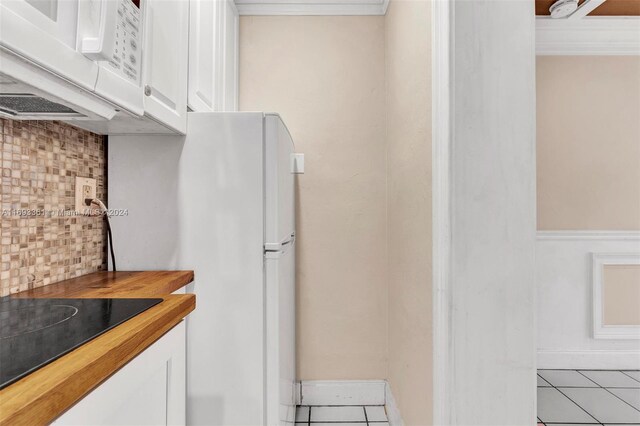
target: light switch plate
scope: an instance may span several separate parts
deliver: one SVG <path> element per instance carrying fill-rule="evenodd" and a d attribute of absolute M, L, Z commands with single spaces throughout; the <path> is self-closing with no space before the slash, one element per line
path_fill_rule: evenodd
<path fill-rule="evenodd" d="M 295 153 L 291 155 L 291 173 L 298 174 L 304 174 L 304 154 L 300 153 Z"/>
<path fill-rule="evenodd" d="M 75 181 L 75 211 L 81 214 L 89 214 L 90 207 L 85 204 L 85 199 L 89 198 L 93 199 L 96 198 L 96 190 L 97 184 L 96 179 L 76 176 Z"/>

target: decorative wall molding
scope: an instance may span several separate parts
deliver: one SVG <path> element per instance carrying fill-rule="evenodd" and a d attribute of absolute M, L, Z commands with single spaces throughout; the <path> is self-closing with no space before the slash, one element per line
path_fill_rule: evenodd
<path fill-rule="evenodd" d="M 558 241 L 563 240 L 615 240 L 640 241 L 640 231 L 613 231 L 608 230 L 586 231 L 575 231 L 570 230 L 566 231 L 537 231 L 537 240 L 554 240 Z"/>
<path fill-rule="evenodd" d="M 640 17 L 587 17 L 575 20 L 565 19 L 552 19 L 548 17 L 537 17 L 536 22 L 536 55 L 640 55 Z"/>
<path fill-rule="evenodd" d="M 343 1 L 329 0 L 315 0 L 311 1 L 299 0 L 268 0 L 264 1 L 256 0 L 235 0 L 236 5 L 240 15 L 385 15 L 388 5 L 389 0 L 347 0 Z"/>
<path fill-rule="evenodd" d="M 603 270 L 605 265 L 640 265 L 640 253 L 593 253 L 592 261 L 593 269 L 592 275 L 593 289 L 593 333 L 595 339 L 640 339 L 640 326 L 634 325 L 619 325 L 613 326 L 604 324 L 604 319 L 603 304 L 604 300 L 603 293 Z"/>
<path fill-rule="evenodd" d="M 303 380 L 301 383 L 301 405 L 385 405 L 386 401 L 385 393 L 386 391 L 386 380 L 341 380 L 337 381 L 325 380 Z"/>
<path fill-rule="evenodd" d="M 433 388 L 438 390 L 432 393 L 433 417 L 433 425 L 453 424 L 452 368 L 453 350 L 451 339 L 452 322 L 451 269 L 451 163 L 451 136 L 452 130 L 451 119 L 451 46 L 452 42 L 451 23 L 452 6 L 450 1 L 433 1 L 432 6 L 432 127 L 432 180 L 433 202 L 432 225 L 432 272 L 433 326 L 432 330 L 433 354 Z"/>

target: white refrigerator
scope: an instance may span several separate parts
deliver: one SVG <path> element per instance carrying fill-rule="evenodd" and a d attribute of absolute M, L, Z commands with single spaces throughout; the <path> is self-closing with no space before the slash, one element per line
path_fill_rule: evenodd
<path fill-rule="evenodd" d="M 195 282 L 186 289 L 196 294 L 196 309 L 187 319 L 187 425 L 274 425 L 294 422 L 296 397 L 295 352 L 295 202 L 294 146 L 288 130 L 278 115 L 259 113 L 189 113 L 187 136 L 111 136 L 108 141 L 108 207 L 126 210 L 127 215 L 111 217 L 118 270 L 191 269 L 195 270 Z"/>

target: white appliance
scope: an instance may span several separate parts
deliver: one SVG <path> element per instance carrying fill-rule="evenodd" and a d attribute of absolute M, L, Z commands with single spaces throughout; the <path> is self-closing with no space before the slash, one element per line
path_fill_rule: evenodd
<path fill-rule="evenodd" d="M 258 113 L 188 113 L 187 136 L 121 136 L 108 138 L 108 199 L 110 208 L 128 210 L 128 216 L 112 218 L 117 264 L 121 270 L 167 269 L 194 269 L 196 282 L 186 290 L 196 294 L 196 310 L 187 318 L 187 423 L 195 425 L 274 425 L 294 422 L 296 397 L 295 362 L 295 225 L 293 157 L 294 147 L 289 132 L 278 115 Z"/>
<path fill-rule="evenodd" d="M 0 0 L 0 116 L 21 119 L 110 120 L 120 109 L 140 117 L 143 113 L 143 93 L 141 75 L 142 51 L 142 20 L 140 8 L 131 0 Z"/>

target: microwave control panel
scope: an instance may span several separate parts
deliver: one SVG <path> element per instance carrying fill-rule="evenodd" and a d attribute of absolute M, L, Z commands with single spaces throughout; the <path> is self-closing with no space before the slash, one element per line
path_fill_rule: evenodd
<path fill-rule="evenodd" d="M 137 85 L 140 85 L 141 69 L 142 25 L 140 15 L 140 9 L 134 4 L 132 0 L 118 0 L 117 18 L 115 28 L 115 44 L 111 60 L 108 62 L 108 66 L 119 75 Z"/>

